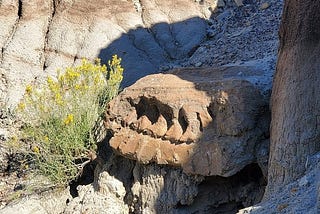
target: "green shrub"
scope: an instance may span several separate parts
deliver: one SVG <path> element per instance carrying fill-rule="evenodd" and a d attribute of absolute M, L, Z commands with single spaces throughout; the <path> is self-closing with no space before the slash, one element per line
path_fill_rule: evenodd
<path fill-rule="evenodd" d="M 31 144 L 30 150 L 27 152 L 39 173 L 48 177 L 56 186 L 65 185 L 77 176 L 83 162 L 88 156 L 89 152 L 96 149 L 96 145 L 92 131 L 95 124 L 104 111 L 105 104 L 117 94 L 122 80 L 123 69 L 120 64 L 122 60 L 115 55 L 108 63 L 108 67 L 101 64 L 99 59 L 92 63 L 83 58 L 81 66 L 67 68 L 62 72 L 58 70 L 56 79 L 49 77 L 47 79 L 47 83 L 39 86 L 31 85 L 27 85 L 24 97 L 17 107 L 19 115 L 23 118 L 24 125 L 22 130 L 23 138 Z"/>

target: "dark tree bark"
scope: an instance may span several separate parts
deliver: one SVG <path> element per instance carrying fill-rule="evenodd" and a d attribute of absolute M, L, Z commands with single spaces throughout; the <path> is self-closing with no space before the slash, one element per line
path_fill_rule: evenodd
<path fill-rule="evenodd" d="M 305 170 L 308 156 L 318 151 L 320 146 L 320 1 L 314 0 L 285 0 L 282 21 L 280 29 L 280 43 L 276 73 L 273 82 L 273 88 L 271 100 L 272 121 L 271 122 L 271 141 L 268 176 L 268 184 L 266 197 L 272 193 L 276 192 L 282 186 L 302 176 Z"/>

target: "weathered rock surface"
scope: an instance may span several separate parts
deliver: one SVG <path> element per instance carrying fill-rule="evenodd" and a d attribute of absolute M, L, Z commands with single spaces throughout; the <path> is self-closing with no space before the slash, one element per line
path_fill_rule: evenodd
<path fill-rule="evenodd" d="M 104 171 L 99 174 L 97 178 L 97 182 L 86 186 L 78 186 L 78 192 L 79 196 L 71 200 L 66 207 L 63 213 L 68 214 L 96 213 L 107 214 L 125 214 L 129 213 L 128 207 L 124 202 L 124 196 L 126 195 L 126 191 L 123 185 L 120 181 L 109 175 L 108 171 Z"/>
<path fill-rule="evenodd" d="M 262 172 L 256 164 L 248 166 L 235 175 L 228 178 L 224 178 L 219 176 L 213 176 L 205 177 L 197 175 L 188 175 L 179 168 L 151 163 L 146 165 L 128 159 L 121 156 L 112 155 L 108 162 L 102 168 L 97 170 L 97 174 L 107 172 L 115 178 L 122 182 L 125 187 L 127 194 L 124 200 L 132 213 L 176 213 L 189 214 L 197 212 L 202 213 L 235 213 L 239 208 L 257 203 L 262 198 L 265 184 L 263 180 Z"/>
<path fill-rule="evenodd" d="M 23 94 L 25 85 L 36 79 L 41 79 L 48 74 L 54 75 L 57 68 L 63 68 L 74 64 L 84 57 L 91 59 L 99 57 L 105 61 L 111 58 L 112 54 L 117 54 L 123 58 L 123 65 L 126 69 L 124 81 L 124 85 L 131 84 L 140 77 L 159 71 L 160 66 L 176 59 L 184 58 L 206 38 L 206 22 L 204 18 L 211 16 L 207 4 L 202 5 L 194 1 L 138 1 L 135 5 L 133 1 L 89 0 L 61 0 L 40 1 L 36 0 L 5 0 L 0 2 L 0 61 L 1 81 L 5 84 L 1 85 L 1 102 L 6 102 L 8 106 L 16 104 Z"/>
<path fill-rule="evenodd" d="M 280 213 L 287 214 L 296 213 L 300 213 L 313 214 L 320 213 L 320 192 L 319 188 L 320 184 L 320 153 L 308 157 L 308 161 L 305 166 L 306 166 L 306 171 L 305 175 L 301 178 L 287 185 L 283 186 L 268 199 L 247 208 L 240 210 L 237 214 L 259 214 Z"/>
<path fill-rule="evenodd" d="M 82 0 L 52 0 L 43 2 L 38 0 L 2 0 L 0 4 L 0 71 L 1 75 L 0 88 L 0 104 L 15 105 L 22 96 L 26 84 L 41 79 L 48 74 L 55 75 L 54 70 L 78 63 L 80 58 L 85 57 L 91 59 L 99 57 L 104 61 L 108 60 L 114 54 L 121 56 L 126 70 L 123 86 L 128 86 L 140 77 L 179 66 L 213 66 L 268 57 L 277 53 L 277 33 L 282 1 L 270 0 L 270 9 L 260 10 L 260 2 L 232 0 L 198 1 L 187 0 L 171 1 L 142 1 Z M 244 4 L 239 8 L 234 5 Z"/>
<path fill-rule="evenodd" d="M 30 214 L 62 214 L 60 213 L 73 214 L 92 213 L 125 214 L 129 213 L 128 206 L 125 204 L 124 199 L 126 192 L 122 182 L 112 176 L 111 177 L 107 171 L 100 170 L 95 182 L 89 185 L 78 186 L 78 196 L 74 198 L 71 196 L 68 188 L 63 191 L 59 190 L 47 192 L 40 194 L 35 193 L 28 197 L 25 197 L 20 200 L 12 202 L 0 210 L 1 214 L 17 213 Z"/>
<path fill-rule="evenodd" d="M 204 179 L 201 177 L 193 176 L 189 176 L 182 172 L 181 169 L 171 169 L 154 164 L 150 165 L 145 165 L 137 164 L 133 170 L 133 174 L 134 180 L 131 188 L 132 200 L 135 213 L 169 213 L 175 210 L 178 211 L 177 206 L 190 206 L 194 201 L 198 193 L 198 185 Z"/>
<path fill-rule="evenodd" d="M 54 214 L 63 213 L 67 200 L 71 197 L 67 189 L 63 191 L 48 192 L 40 195 L 36 194 L 32 195 L 29 197 L 25 197 L 22 199 L 11 203 L 2 209 L 0 211 L 1 214 L 13 214 L 17 213 L 30 214 Z"/>
<path fill-rule="evenodd" d="M 277 49 L 277 32 L 281 11 L 282 0 L 267 0 L 269 7 L 261 10 L 261 1 L 235 1 L 244 5 L 239 8 L 233 7 L 234 2 L 230 0 L 198 1 L 141 1 L 54 0 L 45 2 L 34 0 L 1 0 L 0 5 L 0 74 L 0 107 L 5 101 L 9 105 L 14 104 L 20 97 L 24 90 L 24 85 L 47 74 L 52 74 L 57 67 L 63 67 L 77 63 L 80 57 L 94 58 L 98 56 L 105 60 L 115 53 L 122 57 L 125 68 L 125 85 L 129 85 L 137 79 L 147 74 L 182 66 L 218 66 L 230 63 L 243 65 L 256 64 L 258 59 L 263 59 L 262 67 L 268 71 L 267 80 L 265 76 L 255 72 L 261 69 L 254 69 L 255 77 L 239 72 L 236 78 L 249 81 L 268 94 L 271 84 L 270 78 L 275 64 Z M 124 199 L 131 211 L 137 213 L 146 213 L 146 210 L 161 213 L 192 213 L 197 211 L 204 213 L 235 213 L 238 209 L 255 203 L 260 200 L 263 187 L 259 182 L 252 182 L 252 173 L 261 170 L 266 175 L 268 148 L 268 140 L 264 136 L 254 147 L 253 162 L 258 161 L 259 167 L 255 166 L 249 174 L 241 171 L 228 178 L 222 178 L 218 176 L 199 177 L 189 177 L 179 168 L 151 163 L 145 165 L 120 157 L 118 161 L 110 160 L 107 169 L 97 170 L 105 176 L 104 170 L 116 178 L 110 179 L 117 185 L 108 185 L 109 179 L 96 175 L 96 179 L 106 182 L 106 189 L 123 192 L 123 185 L 127 193 Z M 99 192 L 96 186 L 79 187 L 79 198 L 72 199 L 65 211 L 79 211 L 88 209 L 93 212 L 97 210 L 103 212 L 92 198 L 96 196 L 98 201 L 105 205 L 105 200 L 111 197 L 110 201 L 120 209 L 128 210 L 115 194 L 108 196 Z M 25 201 L 6 207 L 4 214 L 17 211 L 27 203 L 31 207 L 38 207 L 42 211 L 47 210 L 39 205 L 38 195 L 36 200 Z M 176 140 L 169 139 L 168 146 L 186 146 L 181 151 L 195 144 L 189 140 L 186 144 Z M 150 129 L 145 132 L 146 141 L 155 142 L 155 147 L 161 146 L 157 140 L 163 143 L 164 139 L 149 137 Z M 211 16 L 209 10 L 217 12 L 206 22 L 201 18 Z M 161 134 L 168 130 L 157 129 L 153 126 L 152 131 Z M 0 135 L 8 137 L 7 130 L 0 130 Z M 64 200 L 62 204 L 57 202 L 53 205 L 64 209 Z M 129 129 L 121 131 L 133 132 L 137 137 L 137 131 Z M 237 148 L 249 148 L 249 152 L 253 151 L 251 145 Z M 230 142 L 241 136 L 230 136 Z M 48 206 L 49 211 L 62 211 Z M 290 200 L 290 197 L 286 199 L 285 193 L 281 200 Z M 264 206 L 261 210 L 268 211 L 268 206 Z M 301 208 L 300 203 L 295 203 L 296 208 Z M 295 201 L 302 200 L 299 194 Z M 302 191 L 308 193 L 306 185 Z M 172 131 L 170 136 L 174 136 L 176 132 Z M 207 96 L 206 92 L 198 93 Z M 159 125 L 163 119 L 159 117 Z M 130 157 L 137 155 L 129 153 Z M 308 201 L 307 195 L 303 200 Z M 151 158 L 147 155 L 142 158 Z M 275 203 L 276 198 L 270 203 Z M 148 149 L 154 149 L 151 145 Z M 117 211 L 109 207 L 113 211 Z"/>
<path fill-rule="evenodd" d="M 263 76 L 264 72 L 253 67 L 240 66 L 238 67 L 226 67 L 219 69 L 205 68 L 197 69 L 179 69 L 170 73 L 150 75 L 141 79 L 126 89 L 110 103 L 106 115 L 106 126 L 113 131 L 113 136 L 110 140 L 110 145 L 121 155 L 145 164 L 152 162 L 182 167 L 184 172 L 207 176 L 218 175 L 227 177 L 233 175 L 247 165 L 257 161 L 256 150 L 264 139 L 268 138 L 268 104 L 267 99 L 255 85 L 249 81 L 254 76 Z"/>

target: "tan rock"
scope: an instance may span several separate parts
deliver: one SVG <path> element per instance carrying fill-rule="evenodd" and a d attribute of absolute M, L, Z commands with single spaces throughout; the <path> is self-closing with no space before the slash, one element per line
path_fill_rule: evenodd
<path fill-rule="evenodd" d="M 157 139 L 147 135 L 139 134 L 133 130 L 125 128 L 119 132 L 115 134 L 113 138 L 109 142 L 112 147 L 121 154 L 128 158 L 133 159 L 145 164 L 152 162 L 156 162 L 160 164 L 168 164 L 177 166 L 181 166 L 183 161 L 187 160 L 194 145 L 182 144 L 177 145 L 173 144 L 168 140 Z"/>
<path fill-rule="evenodd" d="M 177 119 L 173 119 L 172 122 L 172 124 L 167 131 L 164 137 L 164 138 L 175 142 L 176 141 L 178 141 L 181 137 L 183 133 L 183 132 L 182 128 Z"/>
<path fill-rule="evenodd" d="M 179 69 L 166 74 L 157 74 L 144 77 L 131 86 L 127 88 L 117 97 L 111 101 L 106 112 L 106 128 L 111 129 L 114 134 L 110 141 L 110 145 L 121 155 L 145 164 L 152 162 L 160 164 L 167 164 L 182 167 L 184 171 L 192 174 L 229 176 L 234 174 L 250 163 L 256 160 L 255 146 L 263 140 L 268 130 L 267 126 L 260 125 L 261 121 L 267 120 L 265 116 L 269 105 L 266 99 L 254 85 L 248 81 L 251 76 L 263 75 L 260 71 L 249 67 L 226 67 L 219 69 L 207 68 Z M 241 77 L 237 76 L 240 71 Z"/>
<path fill-rule="evenodd" d="M 264 10 L 270 7 L 270 3 L 266 2 L 265 2 L 261 4 L 260 9 L 263 10 Z"/>
<path fill-rule="evenodd" d="M 153 133 L 155 137 L 161 137 L 165 135 L 167 131 L 167 122 L 165 118 L 160 114 L 160 115 L 156 123 L 151 125 L 149 128 L 152 133 Z"/>

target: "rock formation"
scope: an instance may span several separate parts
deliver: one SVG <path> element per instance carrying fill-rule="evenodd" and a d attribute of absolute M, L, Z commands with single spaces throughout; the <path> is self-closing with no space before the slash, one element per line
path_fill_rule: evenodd
<path fill-rule="evenodd" d="M 106 171 L 115 178 L 121 181 L 125 187 L 127 193 L 124 199 L 129 208 L 132 213 L 191 213 L 195 212 L 206 213 L 220 213 L 235 212 L 240 208 L 254 204 L 261 200 L 264 190 L 264 180 L 261 170 L 257 164 L 251 164 L 233 176 L 226 178 L 218 176 L 210 176 L 206 177 L 197 175 L 189 175 L 183 172 L 182 169 L 165 165 L 159 165 L 154 163 L 146 164 L 142 164 L 117 155 L 112 155 L 103 167 L 97 169 L 96 173 L 106 173 Z M 97 176 L 97 183 L 106 183 L 99 181 L 104 179 Z M 90 207 L 90 202 L 86 206 Z"/>
<path fill-rule="evenodd" d="M 306 169 L 304 176 L 286 185 L 281 186 L 281 191 L 279 191 L 275 194 L 269 195 L 270 198 L 268 200 L 264 200 L 260 203 L 241 210 L 237 214 L 260 214 L 279 213 L 283 213 L 287 214 L 292 213 L 309 213 L 311 214 L 320 213 L 320 194 L 319 190 L 320 182 L 320 151 L 314 155 L 308 157 L 309 159 L 309 163 L 305 165 Z"/>
<path fill-rule="evenodd" d="M 1 51 L 0 56 L 1 86 L 0 96 L 2 105 L 5 101 L 8 106 L 15 105 L 23 94 L 25 85 L 33 81 L 40 80 L 48 74 L 54 75 L 57 68 L 62 68 L 78 63 L 81 58 L 85 57 L 91 59 L 99 57 L 105 61 L 115 54 L 123 58 L 123 65 L 126 69 L 124 85 L 131 84 L 140 77 L 159 71 L 162 64 L 166 64 L 173 60 L 186 57 L 206 37 L 206 22 L 203 18 L 210 16 L 209 6 L 192 1 L 168 1 L 160 3 L 156 1 L 138 1 L 138 5 L 131 1 L 90 0 L 70 1 L 65 1 L 52 0 L 48 1 L 30 0 L 2 0 L 0 4 L 0 43 Z"/>
<path fill-rule="evenodd" d="M 78 186 L 78 192 L 79 196 L 71 200 L 67 205 L 63 213 L 68 214 L 96 213 L 107 214 L 125 214 L 129 213 L 128 207 L 124 202 L 124 198 L 126 194 L 126 191 L 122 183 L 117 179 L 109 175 L 108 171 L 104 171 L 99 174 L 97 178 L 98 182 L 89 185 L 83 186 Z"/>
<path fill-rule="evenodd" d="M 284 9 L 284 13 L 280 29 L 280 43 L 278 61 L 275 76 L 271 100 L 272 113 L 271 132 L 270 161 L 268 175 L 268 193 L 273 194 L 280 190 L 282 186 L 294 181 L 303 176 L 306 170 L 306 165 L 310 156 L 320 151 L 320 92 L 319 83 L 320 75 L 319 71 L 320 67 L 320 15 L 318 12 L 320 8 L 320 2 L 306 1 L 297 0 L 295 1 L 285 1 Z M 304 14 L 300 16 L 295 16 L 298 12 Z"/>
<path fill-rule="evenodd" d="M 127 88 L 109 104 L 106 116 L 106 127 L 112 130 L 113 136 L 110 140 L 110 145 L 121 155 L 145 164 L 152 162 L 174 166 L 178 166 L 188 173 L 207 176 L 218 175 L 226 177 L 233 175 L 249 164 L 257 161 L 257 148 L 268 137 L 268 106 L 267 97 L 252 83 L 247 80 L 254 76 L 263 76 L 263 72 L 250 67 L 227 67 L 220 69 L 181 69 L 165 74 L 150 75 L 141 79 L 131 86 Z"/>
<path fill-rule="evenodd" d="M 193 68 L 177 69 L 167 73 L 150 75 L 139 80 L 119 94 L 108 106 L 106 113 L 106 128 L 110 130 L 112 134 L 109 144 L 121 157 L 115 156 L 108 161 L 107 171 L 122 180 L 127 190 L 127 202 L 135 213 L 192 213 L 192 210 L 206 213 L 233 212 L 242 206 L 248 206 L 261 200 L 264 190 L 268 153 L 268 126 L 269 122 L 268 97 L 265 86 L 252 81 L 256 78 L 261 78 L 265 75 L 264 71 L 257 67 L 241 66 L 227 66 L 219 69 L 207 68 Z M 120 169 L 130 174 L 125 176 L 119 174 Z M 214 200 L 207 195 L 216 195 Z"/>
<path fill-rule="evenodd" d="M 137 1 L 59 0 L 42 1 L 34 0 L 1 0 L 0 5 L 0 73 L 0 107 L 14 106 L 21 96 L 27 83 L 42 81 L 46 75 L 54 75 L 55 69 L 77 64 L 82 57 L 93 59 L 99 56 L 105 63 L 114 53 L 122 57 L 125 70 L 124 86 L 128 86 L 147 74 L 163 72 L 179 67 L 204 67 L 200 68 L 182 68 L 164 73 L 147 76 L 126 89 L 110 104 L 106 114 L 106 126 L 111 133 L 103 144 L 104 150 L 99 149 L 98 156 L 106 161 L 98 163 L 95 173 L 94 183 L 77 187 L 78 196 L 73 198 L 64 192 L 61 196 L 40 195 L 5 207 L 0 213 L 8 213 L 21 210 L 34 214 L 36 208 L 39 213 L 175 213 L 234 213 L 240 209 L 260 202 L 266 183 L 269 146 L 269 114 L 268 103 L 277 50 L 277 32 L 282 2 L 277 0 L 260 1 L 230 0 L 199 1 L 187 0 L 170 1 L 144 0 Z M 317 195 L 317 169 L 306 165 L 309 174 L 294 183 L 285 186 L 280 198 L 273 196 L 267 201 L 239 212 L 267 213 L 271 210 L 275 212 L 292 212 L 315 211 L 314 203 L 316 196 L 309 200 L 310 195 Z M 8 117 L 0 111 L 1 125 L 5 123 L 5 129 L 0 129 L 0 146 L 7 138 L 11 125 L 5 121 Z M 308 202 L 304 209 L 298 204 L 301 199 Z M 208 66 L 218 67 L 229 63 L 233 65 L 216 68 L 204 68 Z M 0 154 L 0 159 L 5 161 L 6 157 Z M 293 206 L 288 195 L 293 198 Z"/>

